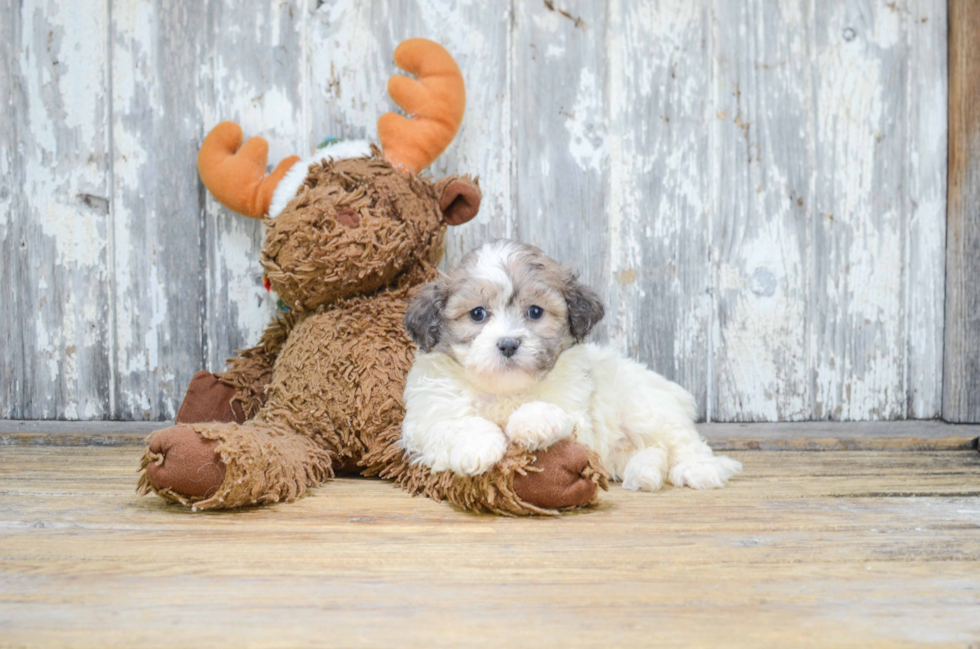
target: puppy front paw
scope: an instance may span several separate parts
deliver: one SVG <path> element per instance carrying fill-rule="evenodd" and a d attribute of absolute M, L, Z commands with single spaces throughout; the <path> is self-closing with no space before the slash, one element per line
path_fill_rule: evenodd
<path fill-rule="evenodd" d="M 710 489 L 724 487 L 731 477 L 742 471 L 742 466 L 740 462 L 726 456 L 717 456 L 711 455 L 683 460 L 670 468 L 668 478 L 672 485 L 679 487 L 686 486 L 695 489 Z"/>
<path fill-rule="evenodd" d="M 511 414 L 504 430 L 507 437 L 512 441 L 523 446 L 532 451 L 546 448 L 558 441 L 569 437 L 573 434 L 575 421 L 573 417 L 557 405 L 538 401 L 533 401 L 521 406 Z"/>
<path fill-rule="evenodd" d="M 453 443 L 449 453 L 449 468 L 454 472 L 463 476 L 481 475 L 504 457 L 507 447 L 507 442 L 499 427 L 491 422 L 474 417 L 462 420 L 459 433 Z"/>

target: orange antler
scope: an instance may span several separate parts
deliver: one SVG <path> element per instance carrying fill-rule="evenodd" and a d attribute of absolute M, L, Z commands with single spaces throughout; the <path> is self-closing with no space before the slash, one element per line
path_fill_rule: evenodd
<path fill-rule="evenodd" d="M 461 123 L 465 107 L 465 87 L 459 68 L 450 54 L 441 46 L 429 40 L 417 38 L 404 41 L 395 49 L 394 62 L 402 69 L 416 76 L 418 81 L 402 76 L 392 76 L 388 83 L 388 94 L 412 119 L 393 113 L 385 113 L 378 121 L 378 134 L 386 159 L 394 165 L 416 173 L 428 167 L 451 143 Z"/>
<path fill-rule="evenodd" d="M 268 143 L 263 137 L 252 137 L 242 145 L 243 133 L 238 124 L 231 122 L 221 122 L 206 137 L 199 152 L 198 161 L 199 174 L 205 186 L 221 204 L 238 213 L 253 218 L 262 218 L 267 215 L 274 190 L 279 182 L 293 164 L 301 159 L 297 156 L 292 156 L 282 160 L 272 174 L 266 174 L 267 165 Z"/>

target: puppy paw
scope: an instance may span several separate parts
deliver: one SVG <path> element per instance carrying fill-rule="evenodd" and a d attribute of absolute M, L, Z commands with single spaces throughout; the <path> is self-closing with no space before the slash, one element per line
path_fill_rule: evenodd
<path fill-rule="evenodd" d="M 658 448 L 646 448 L 632 456 L 625 467 L 622 484 L 624 488 L 633 491 L 655 492 L 662 488 L 665 482 L 667 475 L 668 458 L 665 450 Z"/>
<path fill-rule="evenodd" d="M 512 441 L 523 446 L 532 451 L 546 448 L 557 441 L 570 437 L 574 430 L 574 419 L 560 407 L 554 404 L 534 400 L 521 406 L 511 414 L 504 430 L 507 437 Z"/>
<path fill-rule="evenodd" d="M 711 455 L 684 460 L 671 467 L 668 478 L 672 485 L 680 487 L 685 486 L 695 489 L 704 489 L 721 488 L 728 482 L 730 478 L 742 470 L 741 463 L 726 456 L 715 456 Z"/>
<path fill-rule="evenodd" d="M 459 434 L 453 442 L 448 458 L 449 468 L 454 472 L 463 476 L 472 476 L 482 474 L 502 459 L 506 453 L 507 442 L 499 427 L 488 421 L 474 417 L 463 420 Z"/>

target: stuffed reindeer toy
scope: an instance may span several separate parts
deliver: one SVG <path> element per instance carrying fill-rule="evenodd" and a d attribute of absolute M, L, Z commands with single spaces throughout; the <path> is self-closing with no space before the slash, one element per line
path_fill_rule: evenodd
<path fill-rule="evenodd" d="M 466 477 L 447 471 L 435 472 L 409 459 L 402 446 L 403 392 L 416 349 L 401 325 L 407 306 L 421 286 L 437 277 L 446 226 L 463 224 L 477 215 L 481 197 L 477 181 L 467 176 L 450 176 L 434 181 L 420 175 L 454 139 L 466 107 L 463 79 L 455 61 L 440 45 L 419 38 L 403 42 L 395 51 L 395 64 L 418 78 L 392 76 L 387 91 L 409 117 L 388 113 L 377 122 L 381 149 L 363 141 L 338 142 L 317 150 L 310 159 L 286 158 L 267 176 L 267 143 L 259 137 L 243 142 L 239 125 L 225 121 L 206 136 L 199 154 L 199 172 L 205 186 L 224 206 L 249 218 L 264 218 L 267 231 L 261 257 L 269 285 L 278 295 L 283 313 L 266 329 L 258 346 L 239 352 L 224 373 L 197 372 L 171 427 L 153 433 L 144 454 L 139 489 L 196 509 L 215 509 L 291 501 L 337 474 L 352 473 L 391 479 L 411 493 L 448 501 L 463 509 L 512 515 L 543 514 L 593 504 L 605 479 L 596 455 L 569 440 L 535 453 L 514 446 L 487 473 Z"/>

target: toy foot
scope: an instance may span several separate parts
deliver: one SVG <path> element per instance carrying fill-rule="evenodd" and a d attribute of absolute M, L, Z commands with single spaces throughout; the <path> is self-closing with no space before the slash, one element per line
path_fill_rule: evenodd
<path fill-rule="evenodd" d="M 514 492 L 524 501 L 542 508 L 555 509 L 587 504 L 595 497 L 598 484 L 585 474 L 590 462 L 589 453 L 586 447 L 568 440 L 563 440 L 551 446 L 547 450 L 534 453 L 537 460 L 530 466 L 541 471 L 528 471 L 527 475 L 515 475 L 513 486 Z"/>
<path fill-rule="evenodd" d="M 232 401 L 236 393 L 234 388 L 219 381 L 214 374 L 201 370 L 194 375 L 189 385 L 184 399 L 176 415 L 175 423 L 235 422 L 240 424 L 245 421 L 245 415 L 240 403 Z"/>
<path fill-rule="evenodd" d="M 205 438 L 188 426 L 175 426 L 170 428 L 159 430 L 152 435 L 149 446 L 150 455 L 155 460 L 146 465 L 146 478 L 155 491 L 171 491 L 187 498 L 206 498 L 214 494 L 223 483 L 226 467 L 215 450 L 216 442 Z"/>

